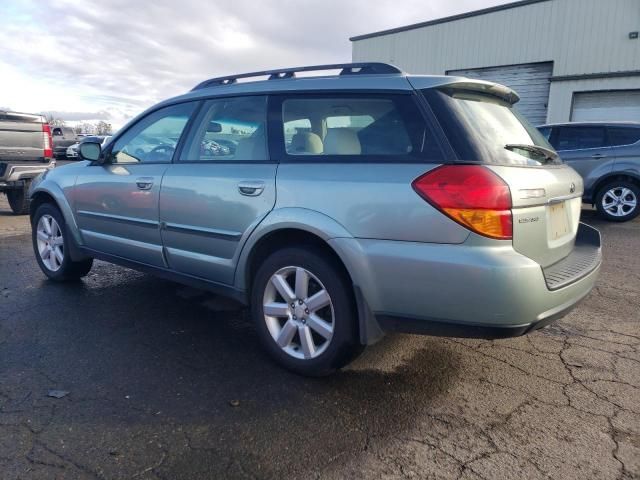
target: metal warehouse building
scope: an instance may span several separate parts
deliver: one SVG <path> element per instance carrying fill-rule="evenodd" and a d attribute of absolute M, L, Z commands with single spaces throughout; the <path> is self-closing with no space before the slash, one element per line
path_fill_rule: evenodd
<path fill-rule="evenodd" d="M 522 97 L 517 106 L 533 123 L 596 120 L 640 120 L 640 0 L 525 0 L 482 10 L 351 38 L 354 61 L 380 61 L 394 64 L 411 73 L 460 75 L 503 83 L 515 89 Z"/>

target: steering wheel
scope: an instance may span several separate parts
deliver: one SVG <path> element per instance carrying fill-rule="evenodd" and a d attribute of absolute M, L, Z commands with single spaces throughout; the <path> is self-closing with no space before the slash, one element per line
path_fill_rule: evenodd
<path fill-rule="evenodd" d="M 147 153 L 146 157 L 153 160 L 156 155 L 161 157 L 160 160 L 170 160 L 172 157 L 175 150 L 173 146 L 167 144 L 163 144 L 155 147 Z"/>

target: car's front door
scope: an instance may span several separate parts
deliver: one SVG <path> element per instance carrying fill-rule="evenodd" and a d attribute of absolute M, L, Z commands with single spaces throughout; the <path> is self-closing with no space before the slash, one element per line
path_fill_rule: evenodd
<path fill-rule="evenodd" d="M 263 95 L 214 99 L 205 102 L 192 126 L 180 155 L 168 169 L 163 179 L 160 197 L 160 217 L 163 243 L 169 266 L 176 271 L 223 284 L 232 284 L 237 260 L 245 240 L 258 223 L 271 211 L 275 203 L 275 180 L 277 164 L 269 160 L 266 139 L 267 98 Z"/>
<path fill-rule="evenodd" d="M 151 113 L 130 127 L 109 145 L 104 153 L 105 162 L 101 164 L 89 164 L 77 180 L 74 192 L 74 207 L 77 220 L 85 246 L 97 251 L 153 266 L 166 267 L 162 250 L 158 209 L 159 197 L 162 177 L 170 164 L 176 146 L 195 107 L 195 101 L 165 107 Z"/>

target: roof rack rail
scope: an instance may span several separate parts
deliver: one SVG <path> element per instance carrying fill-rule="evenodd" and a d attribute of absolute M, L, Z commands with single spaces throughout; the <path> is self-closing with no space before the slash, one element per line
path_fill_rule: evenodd
<path fill-rule="evenodd" d="M 398 68 L 389 64 L 377 62 L 359 62 L 357 63 L 348 63 L 308 66 L 280 69 L 262 71 L 219 77 L 209 79 L 202 82 L 193 88 L 192 91 L 213 86 L 236 84 L 238 79 L 262 76 L 269 76 L 268 80 L 273 80 L 291 78 L 295 78 L 298 72 L 333 70 L 341 69 L 340 75 L 363 74 L 398 74 L 403 72 Z"/>

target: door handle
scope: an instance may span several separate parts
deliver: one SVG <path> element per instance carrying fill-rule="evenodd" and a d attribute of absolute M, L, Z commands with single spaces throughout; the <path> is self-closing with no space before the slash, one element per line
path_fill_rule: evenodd
<path fill-rule="evenodd" d="M 238 184 L 238 189 L 241 194 L 247 196 L 256 196 L 260 195 L 263 191 L 265 186 L 264 182 L 260 181 L 243 181 Z"/>
<path fill-rule="evenodd" d="M 597 154 L 593 154 L 591 157 L 595 159 L 605 158 L 608 156 L 605 154 L 601 154 L 595 153 Z"/>
<path fill-rule="evenodd" d="M 136 178 L 136 183 L 137 187 L 141 190 L 149 190 L 152 188 L 153 184 L 153 178 L 151 177 L 141 177 L 137 179 Z"/>

